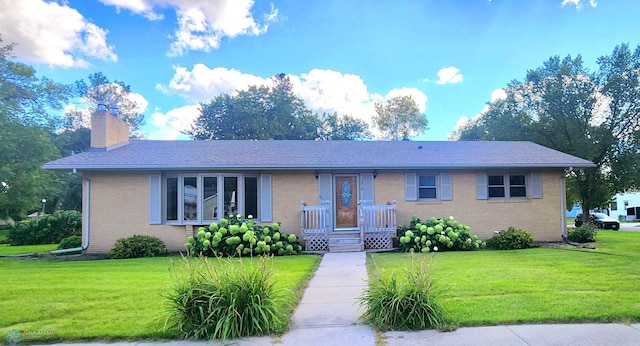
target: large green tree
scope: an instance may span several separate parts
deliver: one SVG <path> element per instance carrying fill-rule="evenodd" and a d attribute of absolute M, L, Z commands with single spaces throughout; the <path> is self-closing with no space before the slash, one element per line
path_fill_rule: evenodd
<path fill-rule="evenodd" d="M 121 81 L 114 80 L 110 80 L 100 72 L 88 75 L 88 83 L 84 80 L 75 81 L 74 89 L 76 96 L 81 97 L 84 103 L 88 106 L 85 111 L 74 109 L 66 112 L 64 122 L 64 129 L 73 131 L 82 128 L 88 128 L 90 125 L 90 114 L 96 111 L 98 104 L 102 103 L 110 107 L 115 106 L 124 121 L 128 123 L 130 127 L 130 134 L 132 138 L 140 138 L 145 136 L 140 131 L 145 122 L 142 110 L 146 105 L 140 104 L 140 100 L 133 97 L 130 86 Z"/>
<path fill-rule="evenodd" d="M 227 139 L 235 140 L 240 139 L 268 139 L 291 140 L 312 139 L 333 140 L 342 139 L 346 140 L 363 139 L 370 137 L 367 124 L 350 116 L 339 116 L 335 114 L 326 114 L 320 117 L 306 106 L 303 100 L 294 94 L 293 87 L 288 77 L 282 73 L 273 77 L 273 86 L 250 86 L 247 90 L 239 91 L 234 95 L 224 94 L 216 97 L 208 103 L 201 103 L 201 113 L 186 133 L 196 140 Z"/>
<path fill-rule="evenodd" d="M 461 129 L 458 134 L 459 140 L 529 140 L 594 162 L 597 167 L 592 169 L 574 169 L 568 172 L 568 202 L 580 201 L 585 219 L 590 208 L 606 206 L 615 192 L 640 188 L 640 172 L 637 168 L 640 162 L 640 46 L 633 51 L 625 43 L 614 49 L 611 55 L 597 59 L 598 69 L 591 73 L 584 65 L 581 57 L 552 57 L 539 68 L 528 71 L 524 80 L 511 82 L 506 89 L 506 98 L 489 104 L 489 108 L 484 114 Z"/>
<path fill-rule="evenodd" d="M 13 44 L 0 46 L 0 183 L 2 187 L 0 194 L 0 218 L 11 217 L 17 219 L 24 217 L 28 212 L 39 209 L 41 199 L 53 199 L 59 193 L 63 180 L 58 173 L 43 170 L 39 167 L 46 162 L 58 158 L 60 154 L 53 141 L 53 132 L 59 125 L 59 117 L 51 111 L 57 110 L 65 103 L 69 94 L 69 87 L 44 78 L 39 79 L 31 66 L 12 61 L 11 56 Z"/>
<path fill-rule="evenodd" d="M 273 87 L 260 86 L 251 86 L 246 90 L 240 91 L 235 95 L 223 94 L 214 98 L 210 103 L 201 103 L 201 113 L 186 133 L 196 140 L 223 139 L 314 139 L 318 121 L 314 113 L 305 106 L 304 102 L 293 94 L 291 82 L 283 73 L 272 78 L 274 83 Z"/>
<path fill-rule="evenodd" d="M 385 137 L 398 141 L 404 139 L 408 139 L 425 131 L 428 125 L 428 121 L 424 114 L 420 112 L 419 107 L 415 101 L 411 96 L 397 96 L 387 100 L 386 104 L 376 102 L 375 105 L 376 114 L 373 119 L 374 122 Z"/>
<path fill-rule="evenodd" d="M 318 130 L 318 139 L 323 140 L 365 140 L 371 138 L 371 134 L 368 128 L 368 124 L 362 120 L 354 118 L 353 116 L 347 115 L 340 116 L 337 112 L 332 113 L 324 113 L 320 118 L 320 126 Z"/>

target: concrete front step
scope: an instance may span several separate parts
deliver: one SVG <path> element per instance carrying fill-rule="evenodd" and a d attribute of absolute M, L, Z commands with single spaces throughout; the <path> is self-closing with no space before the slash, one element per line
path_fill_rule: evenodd
<path fill-rule="evenodd" d="M 328 247 L 330 252 L 357 252 L 362 251 L 362 241 L 358 238 L 330 238 Z"/>
<path fill-rule="evenodd" d="M 359 238 L 360 236 L 360 231 L 332 231 L 334 232 L 329 232 L 329 237 L 330 239 L 339 238 Z"/>

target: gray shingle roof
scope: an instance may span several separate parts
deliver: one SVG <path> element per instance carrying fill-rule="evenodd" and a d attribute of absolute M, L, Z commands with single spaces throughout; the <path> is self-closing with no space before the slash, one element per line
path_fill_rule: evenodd
<path fill-rule="evenodd" d="M 514 167 L 543 168 L 594 167 L 591 162 L 529 142 L 502 142 L 398 141 L 282 141 L 274 140 L 252 141 L 157 141 L 134 141 L 120 147 L 106 151 L 91 151 L 63 158 L 43 165 L 45 169 L 62 170 L 149 169 L 178 170 L 201 169 L 242 169 L 246 170 L 283 169 L 439 169 L 509 168 Z"/>

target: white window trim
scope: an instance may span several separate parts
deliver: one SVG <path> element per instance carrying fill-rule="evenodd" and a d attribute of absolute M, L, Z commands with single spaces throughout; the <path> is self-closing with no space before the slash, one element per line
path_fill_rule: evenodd
<path fill-rule="evenodd" d="M 416 172 L 416 185 L 417 201 L 440 201 L 441 197 L 440 174 L 439 172 Z M 436 192 L 436 198 L 420 198 L 420 176 L 435 176 L 435 183 L 434 187 Z M 430 188 L 432 187 L 427 187 Z"/>
<path fill-rule="evenodd" d="M 232 173 L 182 173 L 180 174 L 167 174 L 162 176 L 162 192 L 161 196 L 162 202 L 162 223 L 169 225 L 202 225 L 211 223 L 228 216 L 224 210 L 224 199 L 218 200 L 217 205 L 218 210 L 223 212 L 218 212 L 218 219 L 203 219 L 204 211 L 203 188 L 203 182 L 205 177 L 215 177 L 217 186 L 217 195 L 222 196 L 224 192 L 224 177 L 233 177 L 237 178 L 237 185 L 236 198 L 238 202 L 237 212 L 245 217 L 245 203 L 244 199 L 245 183 L 245 178 L 256 178 L 257 188 L 256 195 L 258 216 L 262 216 L 261 207 L 261 183 L 260 174 Z M 196 177 L 198 186 L 197 191 L 197 218 L 194 220 L 184 220 L 184 177 Z M 167 179 L 178 178 L 178 193 L 177 210 L 178 220 L 167 220 Z M 259 218 L 255 219 L 259 222 Z"/>

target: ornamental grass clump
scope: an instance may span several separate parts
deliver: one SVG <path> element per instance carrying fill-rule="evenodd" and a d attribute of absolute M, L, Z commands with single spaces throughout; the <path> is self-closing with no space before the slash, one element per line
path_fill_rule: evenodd
<path fill-rule="evenodd" d="M 452 216 L 439 219 L 434 217 L 422 222 L 417 216 L 413 216 L 409 226 L 399 226 L 397 232 L 400 249 L 406 252 L 421 252 L 425 253 L 430 252 L 460 250 L 473 250 L 486 247 L 486 243 L 480 240 L 477 235 L 472 234 L 469 226 L 461 224 Z"/>
<path fill-rule="evenodd" d="M 368 281 L 369 287 L 358 298 L 359 304 L 365 309 L 362 318 L 378 330 L 408 330 L 443 329 L 447 327 L 448 314 L 441 302 L 442 291 L 436 287 L 435 283 L 430 274 L 430 266 L 425 263 L 423 259 L 419 260 L 417 266 L 415 257 L 412 257 L 411 267 L 388 273 L 381 273 L 374 279 Z"/>
<path fill-rule="evenodd" d="M 248 263 L 234 264 L 231 259 L 217 259 L 218 263 L 214 265 L 205 257 L 193 259 L 182 257 L 181 262 L 185 270 L 174 271 L 172 289 L 163 297 L 166 314 L 165 331 L 176 331 L 184 338 L 205 339 L 209 340 L 216 339 L 225 340 L 231 338 L 265 335 L 284 332 L 288 328 L 289 318 L 287 313 L 293 303 L 286 291 L 275 287 L 271 270 L 267 265 L 268 258 L 263 256 Z"/>

